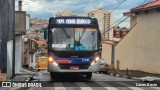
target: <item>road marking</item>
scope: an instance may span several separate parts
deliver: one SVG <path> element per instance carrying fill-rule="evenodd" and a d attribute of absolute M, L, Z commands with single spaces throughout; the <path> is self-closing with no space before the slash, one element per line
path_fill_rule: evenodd
<path fill-rule="evenodd" d="M 127 87 L 128 88 L 129 88 L 133 90 L 144 90 L 142 89 L 137 87 L 133 87 L 132 85 L 122 82 L 117 82 L 117 83 Z"/>
<path fill-rule="evenodd" d="M 76 82 L 74 83 L 82 89 L 80 90 L 91 90 L 93 89 L 84 83 L 82 82 Z"/>
<path fill-rule="evenodd" d="M 150 87 L 150 88 L 158 90 L 160 90 L 160 87 Z"/>
<path fill-rule="evenodd" d="M 53 83 L 55 90 L 66 90 L 62 83 L 61 83 L 55 82 L 57 83 Z"/>
<path fill-rule="evenodd" d="M 111 86 L 103 82 L 94 82 L 102 86 L 108 90 L 118 90 L 118 89 Z M 104 87 L 107 86 L 109 87 Z"/>

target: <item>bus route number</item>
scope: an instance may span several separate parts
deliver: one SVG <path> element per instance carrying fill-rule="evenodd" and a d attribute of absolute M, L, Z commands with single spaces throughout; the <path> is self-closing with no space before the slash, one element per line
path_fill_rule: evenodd
<path fill-rule="evenodd" d="M 87 58 L 83 59 L 82 58 L 82 62 L 89 62 L 89 59 L 85 59 Z"/>

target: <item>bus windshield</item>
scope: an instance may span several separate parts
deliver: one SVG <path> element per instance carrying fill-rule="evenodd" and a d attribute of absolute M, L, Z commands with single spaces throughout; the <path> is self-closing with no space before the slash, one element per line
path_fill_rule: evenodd
<path fill-rule="evenodd" d="M 93 28 L 53 28 L 52 31 L 52 49 L 54 50 L 58 50 L 73 51 L 71 50 L 76 51 L 97 50 L 97 29 Z"/>

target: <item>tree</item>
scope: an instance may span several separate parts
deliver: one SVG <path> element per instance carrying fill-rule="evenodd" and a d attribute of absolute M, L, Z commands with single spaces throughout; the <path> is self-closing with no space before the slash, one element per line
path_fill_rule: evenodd
<path fill-rule="evenodd" d="M 120 26 L 117 26 L 117 29 L 120 29 Z"/>
<path fill-rule="evenodd" d="M 38 39 L 39 41 L 39 37 L 38 37 L 33 38 L 37 41 Z"/>
<path fill-rule="evenodd" d="M 40 32 L 41 33 L 42 33 L 48 28 L 45 27 L 41 29 Z"/>
<path fill-rule="evenodd" d="M 122 28 L 123 30 L 128 28 L 125 27 Z"/>
<path fill-rule="evenodd" d="M 39 45 L 37 45 L 39 44 L 35 42 L 35 49 L 38 50 L 40 49 Z"/>

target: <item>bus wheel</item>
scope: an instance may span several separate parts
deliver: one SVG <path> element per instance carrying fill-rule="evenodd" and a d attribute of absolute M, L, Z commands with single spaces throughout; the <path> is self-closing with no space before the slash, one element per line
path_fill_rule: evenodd
<path fill-rule="evenodd" d="M 56 75 L 56 73 L 52 72 L 50 72 L 51 79 L 55 79 Z"/>
<path fill-rule="evenodd" d="M 92 73 L 87 73 L 86 76 L 87 79 L 91 79 L 92 75 Z"/>

